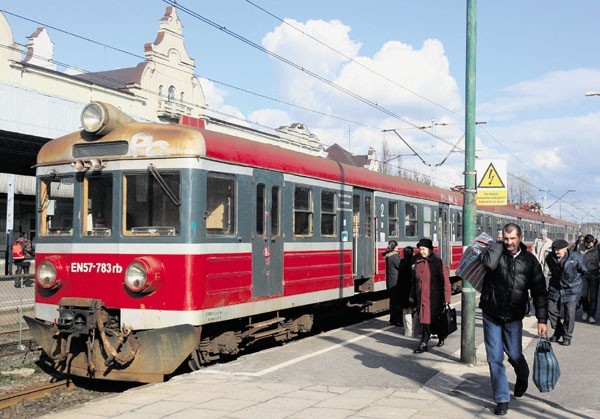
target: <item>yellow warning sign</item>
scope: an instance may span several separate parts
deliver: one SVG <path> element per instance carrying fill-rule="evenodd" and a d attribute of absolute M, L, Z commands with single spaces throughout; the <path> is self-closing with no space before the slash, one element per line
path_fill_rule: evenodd
<path fill-rule="evenodd" d="M 492 190 L 478 189 L 476 193 L 476 205 L 481 206 L 492 206 L 507 205 L 507 193 L 506 189 L 496 190 Z"/>
<path fill-rule="evenodd" d="M 502 188 L 502 189 L 506 188 L 505 184 L 500 177 L 493 163 L 490 163 L 489 165 L 477 186 L 477 188 L 486 188 L 484 189 L 493 188 Z"/>

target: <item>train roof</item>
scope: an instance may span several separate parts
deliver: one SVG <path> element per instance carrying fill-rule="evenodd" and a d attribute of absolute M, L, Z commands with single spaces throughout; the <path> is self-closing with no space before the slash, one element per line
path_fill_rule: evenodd
<path fill-rule="evenodd" d="M 198 127 L 193 127 L 176 124 L 166 124 L 134 122 L 119 125 L 112 131 L 103 136 L 93 136 L 83 131 L 78 131 L 48 142 L 41 149 L 37 158 L 37 166 L 43 166 L 53 164 L 69 164 L 80 157 L 74 155 L 74 148 L 86 148 L 90 155 L 95 155 L 94 150 L 103 150 L 101 158 L 109 160 L 126 160 L 140 158 L 173 158 L 196 157 L 270 170 L 325 180 L 348 185 L 414 197 L 461 206 L 463 202 L 462 193 L 436 187 L 395 176 L 386 175 L 363 168 L 342 163 L 323 157 L 311 155 L 284 148 Z M 479 209 L 530 220 L 561 225 L 576 225 L 571 223 L 507 205 L 508 206 L 480 207 Z M 106 154 L 112 144 L 126 144 L 127 148 L 114 148 L 122 151 L 118 154 Z"/>

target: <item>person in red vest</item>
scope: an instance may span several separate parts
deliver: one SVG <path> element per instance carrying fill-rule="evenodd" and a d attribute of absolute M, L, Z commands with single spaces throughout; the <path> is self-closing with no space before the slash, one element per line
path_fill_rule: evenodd
<path fill-rule="evenodd" d="M 29 274 L 30 261 L 28 260 L 33 257 L 31 243 L 24 233 L 21 233 L 19 238 L 13 243 L 12 248 L 12 255 L 13 261 L 16 266 L 16 275 Z M 15 287 L 21 287 L 21 278 L 17 277 L 15 280 Z M 25 285 L 28 285 L 29 280 L 27 280 Z"/>

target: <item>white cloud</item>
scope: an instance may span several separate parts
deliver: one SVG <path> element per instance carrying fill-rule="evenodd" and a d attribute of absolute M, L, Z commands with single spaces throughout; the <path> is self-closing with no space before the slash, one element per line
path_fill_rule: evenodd
<path fill-rule="evenodd" d="M 337 21 L 310 20 L 305 24 L 289 20 L 296 27 L 343 53 L 346 57 L 338 54 L 283 24 L 263 38 L 263 45 L 270 50 L 294 62 L 345 89 L 402 117 L 429 119 L 439 117 L 442 109 L 431 104 L 426 98 L 448 108 L 459 109 L 461 102 L 456 82 L 449 72 L 449 64 L 442 44 L 436 40 L 426 40 L 420 50 L 396 41 L 386 43 L 373 57 L 359 56 L 360 44 L 349 38 L 350 28 Z M 280 90 L 284 100 L 327 113 L 374 124 L 385 118 L 386 114 L 337 89 L 279 61 L 274 61 L 276 72 L 280 79 Z M 315 117 L 308 114 L 309 124 Z M 395 126 L 402 123 L 396 119 Z"/>
<path fill-rule="evenodd" d="M 584 92 L 590 90 L 590 86 L 598 86 L 600 82 L 600 69 L 579 68 L 571 70 L 550 72 L 534 80 L 527 80 L 507 87 L 502 91 L 503 97 L 481 104 L 478 108 L 478 113 L 484 120 L 506 120 L 521 117 L 524 112 L 531 112 L 556 108 L 562 108 L 569 112 L 565 107 L 580 103 L 585 100 Z"/>
<path fill-rule="evenodd" d="M 282 126 L 287 126 L 296 121 L 292 121 L 290 115 L 285 112 L 281 110 L 275 109 L 263 109 L 253 112 L 249 116 L 249 120 L 256 123 L 266 126 L 270 127 L 275 128 Z"/>

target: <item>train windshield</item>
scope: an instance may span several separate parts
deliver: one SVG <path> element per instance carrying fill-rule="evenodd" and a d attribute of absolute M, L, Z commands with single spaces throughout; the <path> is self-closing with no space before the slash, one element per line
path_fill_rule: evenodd
<path fill-rule="evenodd" d="M 180 233 L 180 174 L 175 172 L 160 172 L 153 168 L 149 168 L 150 173 L 138 173 L 125 175 L 123 188 L 125 197 L 124 208 L 124 234 L 132 236 L 173 236 Z"/>
<path fill-rule="evenodd" d="M 72 236 L 73 232 L 74 192 L 74 179 L 72 176 L 58 177 L 54 176 L 50 178 L 42 179 L 40 186 L 40 192 L 38 200 L 38 210 L 41 214 L 40 234 L 43 236 Z"/>
<path fill-rule="evenodd" d="M 113 181 L 112 175 L 92 175 L 84 179 L 83 188 L 83 213 L 88 215 L 83 220 L 83 235 L 94 237 L 104 237 L 111 236 L 112 232 L 112 203 Z"/>

